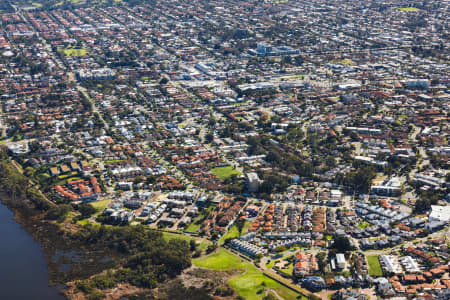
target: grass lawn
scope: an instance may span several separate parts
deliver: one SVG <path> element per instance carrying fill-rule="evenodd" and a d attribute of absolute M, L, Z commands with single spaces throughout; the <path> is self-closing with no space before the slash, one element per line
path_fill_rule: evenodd
<path fill-rule="evenodd" d="M 89 223 L 90 223 L 89 219 L 81 219 L 83 220 L 79 220 L 78 219 L 77 224 L 85 226 L 83 225 L 85 225 Z"/>
<path fill-rule="evenodd" d="M 234 270 L 232 269 L 243 270 L 249 266 L 254 267 L 251 264 L 226 250 L 220 247 L 217 251 L 209 255 L 198 258 L 193 260 L 194 265 L 199 267 L 206 268 L 214 270 Z"/>
<path fill-rule="evenodd" d="M 75 176 L 76 177 L 72 177 L 65 179 L 56 181 L 54 185 L 65 185 L 69 182 L 81 179 L 81 177 Z"/>
<path fill-rule="evenodd" d="M 400 8 L 397 8 L 400 10 L 406 12 L 414 12 L 419 10 L 418 8 L 414 7 L 404 7 Z"/>
<path fill-rule="evenodd" d="M 341 60 L 332 60 L 331 62 L 333 63 L 345 65 L 352 66 L 356 65 L 356 63 L 350 59 L 343 59 Z"/>
<path fill-rule="evenodd" d="M 235 238 L 239 237 L 239 232 L 237 226 L 234 224 L 228 231 L 228 232 L 221 237 L 219 241 L 219 243 L 223 243 L 226 239 L 231 238 Z M 246 220 L 242 231 L 242 235 L 244 235 L 248 230 L 251 225 L 251 222 L 247 221 Z"/>
<path fill-rule="evenodd" d="M 162 232 L 164 239 L 167 241 L 171 239 L 177 238 L 179 239 L 186 240 L 188 243 L 193 239 L 198 241 L 198 249 L 202 251 L 206 249 L 211 243 L 209 241 L 203 240 L 193 237 L 181 234 L 170 233 L 166 232 Z"/>
<path fill-rule="evenodd" d="M 77 176 L 73 177 L 71 177 L 67 179 L 67 182 L 70 182 L 82 179 L 81 177 Z"/>
<path fill-rule="evenodd" d="M 280 296 L 285 299 L 296 299 L 298 294 L 266 276 L 252 264 L 244 260 L 222 248 L 219 249 L 219 250 L 212 254 L 193 260 L 193 264 L 197 266 L 214 270 L 236 270 L 241 272 L 241 274 L 234 277 L 229 280 L 230 286 L 241 296 L 247 300 L 257 300 L 261 299 L 265 296 L 264 289 L 273 289 Z M 265 286 L 261 285 L 264 281 Z"/>
<path fill-rule="evenodd" d="M 110 164 L 120 162 L 125 160 L 107 160 L 103 162 L 106 164 Z"/>
<path fill-rule="evenodd" d="M 224 179 L 229 177 L 234 174 L 239 175 L 241 175 L 241 172 L 240 172 L 232 167 L 233 166 L 226 166 L 224 167 L 217 167 L 210 170 L 215 174 L 215 175 L 221 179 Z"/>
<path fill-rule="evenodd" d="M 60 223 L 57 219 L 56 223 L 61 226 L 62 225 L 66 222 L 68 221 L 71 222 L 76 215 L 73 211 L 69 211 L 65 216 L 64 220 L 61 222 Z"/>
<path fill-rule="evenodd" d="M 273 259 L 275 260 L 271 260 L 270 262 L 266 264 L 266 266 L 268 269 L 272 269 L 274 266 L 276 261 L 280 260 L 278 259 Z"/>
<path fill-rule="evenodd" d="M 365 229 L 367 227 L 371 225 L 367 222 L 365 222 L 358 224 L 358 226 L 357 227 L 361 229 Z"/>
<path fill-rule="evenodd" d="M 61 180 L 64 179 L 77 175 L 78 175 L 78 172 L 74 171 L 71 172 L 67 174 L 59 175 L 57 178 Z"/>
<path fill-rule="evenodd" d="M 344 59 L 340 61 L 341 64 L 353 66 L 354 65 L 356 65 L 356 63 L 350 59 Z"/>
<path fill-rule="evenodd" d="M 383 275 L 380 263 L 377 255 L 372 255 L 374 256 L 367 256 L 367 258 L 369 266 L 369 275 L 374 276 L 381 276 Z"/>
<path fill-rule="evenodd" d="M 94 222 L 93 222 L 89 219 L 81 219 L 83 220 L 78 220 L 77 223 L 78 225 L 82 225 L 83 226 L 89 224 L 93 225 L 94 226 L 101 227 L 99 226 L 104 226 L 110 228 L 116 227 L 114 226 L 116 225 L 102 224 L 104 225 Z"/>
<path fill-rule="evenodd" d="M 294 274 L 293 273 L 294 265 L 293 263 L 289 263 L 285 268 L 281 268 L 281 270 L 290 275 Z"/>
<path fill-rule="evenodd" d="M 102 212 L 110 201 L 111 201 L 110 199 L 106 199 L 106 200 L 97 201 L 89 203 L 99 212 Z"/>
<path fill-rule="evenodd" d="M 193 233 L 197 232 L 200 228 L 201 227 L 201 223 L 197 224 L 196 225 L 195 219 L 185 230 L 185 232 Z"/>
<path fill-rule="evenodd" d="M 67 48 L 63 49 L 58 49 L 58 52 L 65 54 L 63 55 L 74 57 L 83 56 L 89 53 L 88 52 L 86 49 L 80 48 Z"/>

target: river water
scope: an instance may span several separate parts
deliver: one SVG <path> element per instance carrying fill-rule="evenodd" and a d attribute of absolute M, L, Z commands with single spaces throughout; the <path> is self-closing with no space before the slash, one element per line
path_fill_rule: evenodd
<path fill-rule="evenodd" d="M 29 233 L 22 228 L 13 218 L 13 213 L 4 205 L 0 203 L 0 299 L 17 300 L 31 300 L 35 299 L 52 300 L 60 300 L 65 299 L 55 288 L 48 286 L 48 273 L 47 264 L 41 247 L 32 237 Z"/>

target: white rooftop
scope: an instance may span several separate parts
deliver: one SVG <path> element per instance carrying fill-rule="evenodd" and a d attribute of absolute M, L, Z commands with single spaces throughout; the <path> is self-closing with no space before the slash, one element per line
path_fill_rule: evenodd
<path fill-rule="evenodd" d="M 450 220 L 450 206 L 444 206 L 432 205 L 431 207 L 431 211 L 429 215 L 429 220 L 432 221 L 442 221 L 449 222 Z"/>

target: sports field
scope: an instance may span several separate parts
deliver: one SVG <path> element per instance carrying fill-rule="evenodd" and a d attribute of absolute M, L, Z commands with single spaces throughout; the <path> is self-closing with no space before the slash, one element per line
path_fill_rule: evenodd
<path fill-rule="evenodd" d="M 239 175 L 241 175 L 241 172 L 240 172 L 232 167 L 233 166 L 226 166 L 224 167 L 219 167 L 211 169 L 211 170 L 215 175 L 221 179 L 224 179 L 229 177 L 234 174 Z"/>

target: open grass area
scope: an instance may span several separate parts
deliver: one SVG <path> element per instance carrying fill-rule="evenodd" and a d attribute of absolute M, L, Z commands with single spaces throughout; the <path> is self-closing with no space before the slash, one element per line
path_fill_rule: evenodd
<path fill-rule="evenodd" d="M 85 225 L 89 223 L 91 223 L 89 219 L 81 219 L 83 220 L 79 220 L 78 219 L 77 224 L 85 226 L 83 225 Z"/>
<path fill-rule="evenodd" d="M 81 177 L 77 176 L 73 177 L 69 177 L 71 178 L 67 179 L 67 182 L 70 182 L 82 179 Z"/>
<path fill-rule="evenodd" d="M 366 222 L 363 222 L 359 224 L 358 225 L 357 227 L 361 229 L 365 229 L 366 227 L 370 226 L 370 223 Z"/>
<path fill-rule="evenodd" d="M 223 243 L 226 239 L 239 237 L 239 232 L 237 227 L 235 224 L 220 238 L 219 243 Z M 251 225 L 251 222 L 247 221 L 246 220 L 244 226 L 242 230 L 242 235 L 246 233 Z"/>
<path fill-rule="evenodd" d="M 71 172 L 66 174 L 60 175 L 57 177 L 59 180 L 66 179 L 70 177 L 76 176 L 79 173 L 75 171 L 73 171 Z"/>
<path fill-rule="evenodd" d="M 266 276 L 252 264 L 222 248 L 210 255 L 193 260 L 194 265 L 204 268 L 215 270 L 235 270 L 242 273 L 231 278 L 229 281 L 230 286 L 241 296 L 247 300 L 257 300 L 261 299 L 265 296 L 264 289 L 272 289 L 280 296 L 285 299 L 297 299 L 298 294 Z"/>
<path fill-rule="evenodd" d="M 96 212 L 102 212 L 110 201 L 111 201 L 110 199 L 106 199 L 106 200 L 97 201 L 89 203 L 98 211 Z"/>
<path fill-rule="evenodd" d="M 374 276 L 381 276 L 383 275 L 381 266 L 377 255 L 372 255 L 374 256 L 367 256 L 367 258 L 369 266 L 369 275 Z"/>
<path fill-rule="evenodd" d="M 80 48 L 66 48 L 64 49 L 58 49 L 58 52 L 62 53 L 66 56 L 76 57 L 83 56 L 88 54 L 88 52 L 86 49 Z"/>
<path fill-rule="evenodd" d="M 222 248 L 220 248 L 215 252 L 209 255 L 198 258 L 193 260 L 194 265 L 196 266 L 213 270 L 243 270 L 249 266 L 254 267 L 245 260 L 237 256 Z"/>
<path fill-rule="evenodd" d="M 185 232 L 194 233 L 195 233 L 200 229 L 201 225 L 201 223 L 196 224 L 195 219 L 185 230 Z"/>
<path fill-rule="evenodd" d="M 120 162 L 125 160 L 121 160 L 117 159 L 119 160 L 107 160 L 103 162 L 106 164 L 110 164 Z"/>
<path fill-rule="evenodd" d="M 55 185 L 65 185 L 69 182 L 77 180 L 79 180 L 82 178 L 78 176 L 73 176 L 75 177 L 70 177 L 65 179 L 59 180 L 58 181 L 53 184 Z"/>
<path fill-rule="evenodd" d="M 217 167 L 210 170 L 215 174 L 215 175 L 221 179 L 224 179 L 229 177 L 234 174 L 239 175 L 243 174 L 231 166 L 225 166 L 223 167 Z"/>
<path fill-rule="evenodd" d="M 58 224 L 60 226 L 64 225 L 65 222 L 72 222 L 73 218 L 78 215 L 75 212 L 71 211 L 70 211 L 65 214 L 64 219 L 60 220 L 61 219 L 56 220 L 56 224 Z"/>
<path fill-rule="evenodd" d="M 268 269 L 272 269 L 274 267 L 275 263 L 277 260 L 269 260 L 271 261 L 267 263 L 266 266 Z"/>
<path fill-rule="evenodd" d="M 354 65 L 356 65 L 356 63 L 350 59 L 344 59 L 340 61 L 341 64 L 353 66 Z"/>
<path fill-rule="evenodd" d="M 180 239 L 185 240 L 189 243 L 192 239 L 196 240 L 198 243 L 198 250 L 204 251 L 211 243 L 211 242 L 197 238 L 181 234 L 172 233 L 166 232 L 162 232 L 164 239 L 167 241 L 171 239 L 177 238 Z"/>
<path fill-rule="evenodd" d="M 356 65 L 356 63 L 350 59 L 343 59 L 341 60 L 332 60 L 331 62 L 333 63 L 345 65 L 352 66 Z"/>
<path fill-rule="evenodd" d="M 419 10 L 418 8 L 414 7 L 404 7 L 400 8 L 397 8 L 400 10 L 406 12 L 414 12 Z"/>

